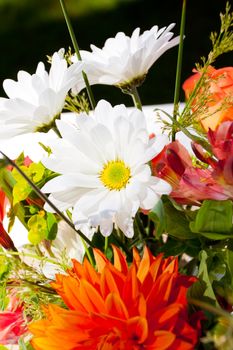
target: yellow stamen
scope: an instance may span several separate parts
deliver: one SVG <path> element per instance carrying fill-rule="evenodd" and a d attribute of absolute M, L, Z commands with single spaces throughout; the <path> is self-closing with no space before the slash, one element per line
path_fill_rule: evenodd
<path fill-rule="evenodd" d="M 111 190 L 120 190 L 123 188 L 125 188 L 131 176 L 129 167 L 125 165 L 124 161 L 118 160 L 114 160 L 116 161 L 110 161 L 105 164 L 101 172 L 100 173 L 100 179 L 104 185 L 106 187 L 110 189 Z"/>

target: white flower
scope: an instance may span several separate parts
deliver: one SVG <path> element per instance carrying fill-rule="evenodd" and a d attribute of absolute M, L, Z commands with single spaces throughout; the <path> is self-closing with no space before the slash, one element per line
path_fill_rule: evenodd
<path fill-rule="evenodd" d="M 77 261 L 82 262 L 85 254 L 85 249 L 82 240 L 78 234 L 64 221 L 60 221 L 58 225 L 58 232 L 56 238 L 52 243 L 51 249 L 53 253 L 56 258 L 57 262 L 64 262 L 72 267 L 71 259 L 76 259 Z M 55 275 L 58 273 L 64 273 L 64 269 L 59 265 L 54 264 L 50 262 L 45 262 L 41 267 L 43 273 L 47 278 L 51 279 L 55 279 Z M 90 239 L 92 239 L 94 233 L 94 229 L 90 230 L 87 225 L 83 225 L 83 230 L 86 236 Z M 46 254 L 46 250 L 44 253 Z"/>
<path fill-rule="evenodd" d="M 62 48 L 59 52 L 55 52 L 52 57 L 51 67 L 49 73 L 45 69 L 44 63 L 40 62 L 37 67 L 36 73 L 32 75 L 24 71 L 19 71 L 18 76 L 18 81 L 14 81 L 9 79 L 5 80 L 3 84 L 4 89 L 9 98 L 0 98 L 0 138 L 7 138 L 22 134 L 38 131 L 47 131 L 49 125 L 52 125 L 61 112 L 63 108 L 66 96 L 69 90 L 73 87 L 75 83 L 83 87 L 82 76 L 81 72 L 83 68 L 83 64 L 78 62 L 67 67 L 67 63 L 64 57 L 64 51 Z"/>
<path fill-rule="evenodd" d="M 85 251 L 84 245 L 80 236 L 64 221 L 60 221 L 58 224 L 58 232 L 56 237 L 54 241 L 52 241 L 52 247 L 51 247 L 53 252 L 56 257 L 62 256 L 64 254 L 71 262 L 71 259 L 75 259 L 82 263 Z M 84 225 L 82 230 L 87 238 L 92 239 L 95 230 L 89 230 L 87 225 Z"/>
<path fill-rule="evenodd" d="M 179 36 L 169 40 L 173 37 L 173 33 L 169 31 L 174 27 L 174 24 L 170 24 L 167 28 L 165 27 L 158 30 L 158 26 L 154 26 L 149 30 L 140 35 L 140 28 L 135 29 L 131 37 L 126 36 L 124 33 L 120 32 L 113 38 L 109 38 L 105 43 L 104 47 L 100 49 L 93 45 L 91 45 L 92 52 L 81 50 L 80 52 L 82 59 L 86 66 L 86 70 L 90 84 L 104 84 L 122 86 L 139 85 L 145 77 L 149 69 L 160 56 L 166 51 L 179 43 Z"/>
<path fill-rule="evenodd" d="M 64 273 L 64 269 L 62 265 L 68 265 L 72 266 L 71 259 L 76 259 L 77 261 L 82 262 L 85 254 L 85 249 L 82 240 L 78 234 L 64 221 L 60 221 L 58 224 L 58 230 L 56 238 L 51 242 L 51 246 L 50 248 L 53 254 L 52 258 L 43 243 L 39 244 L 40 251 L 42 252 L 44 259 L 37 259 L 37 254 L 33 245 L 27 240 L 22 244 L 17 246 L 17 241 L 15 241 L 15 237 L 13 237 L 13 240 L 20 253 L 22 253 L 21 258 L 23 262 L 32 268 L 40 273 L 42 272 L 44 276 L 50 279 L 54 279 L 57 273 Z M 96 231 L 93 229 L 89 229 L 88 225 L 83 225 L 82 230 L 87 238 L 91 239 Z"/>
<path fill-rule="evenodd" d="M 55 140 L 50 144 L 53 154 L 48 158 L 41 161 L 45 166 L 61 175 L 49 181 L 42 189 L 45 193 L 51 193 L 50 198 L 61 211 L 73 207 L 72 218 L 77 228 L 82 230 L 82 225 L 87 223 L 92 227 L 100 227 L 101 232 L 105 237 L 111 234 L 114 224 L 122 230 L 126 236 L 133 237 L 133 218 L 139 208 L 151 209 L 158 200 L 160 195 L 170 193 L 171 189 L 170 185 L 161 179 L 151 176 L 151 171 L 147 162 L 160 152 L 167 141 L 167 137 L 161 135 L 149 140 L 144 114 L 136 109 L 129 114 L 124 104 L 113 107 L 106 101 L 100 101 L 91 117 L 83 114 L 76 117 L 75 126 L 62 120 L 57 120 L 57 126 L 63 138 Z M 46 210 L 52 210 L 47 205 Z"/>

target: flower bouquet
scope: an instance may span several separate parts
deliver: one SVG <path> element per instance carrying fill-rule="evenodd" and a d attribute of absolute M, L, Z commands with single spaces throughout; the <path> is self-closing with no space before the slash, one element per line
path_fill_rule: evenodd
<path fill-rule="evenodd" d="M 169 350 L 214 349 L 231 350 L 233 346 L 233 147 L 233 67 L 214 68 L 215 61 L 222 53 L 233 51 L 233 15 L 227 2 L 225 12 L 220 15 L 221 22 L 219 33 L 211 33 L 212 48 L 208 56 L 196 65 L 193 75 L 182 84 L 187 102 L 180 104 L 181 73 L 186 4 L 183 0 L 180 36 L 174 37 L 172 30 L 174 24 L 160 29 L 156 26 L 140 34 L 139 27 L 129 37 L 122 33 L 108 39 L 101 50 L 92 44 L 91 51 L 79 50 L 64 1 L 60 1 L 75 51 L 61 49 L 48 58 L 50 70 L 40 61 L 34 75 L 20 70 L 16 81 L 6 79 L 3 84 L 7 97 L 0 99 L 0 138 L 8 142 L 20 136 L 23 146 L 28 134 L 41 135 L 39 160 L 21 151 L 13 160 L 5 149 L 1 147 L 0 173 L 0 349 L 71 350 Z M 157 59 L 166 51 L 178 45 L 178 57 L 173 111 L 154 108 L 148 116 L 136 89 L 145 81 L 147 73 Z M 105 98 L 96 103 L 91 87 L 94 84 L 114 85 L 133 98 L 134 107 L 128 108 L 123 105 L 112 106 Z"/>

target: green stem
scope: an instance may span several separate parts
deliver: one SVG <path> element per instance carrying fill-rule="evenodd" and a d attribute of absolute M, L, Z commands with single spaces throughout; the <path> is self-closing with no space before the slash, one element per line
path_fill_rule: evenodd
<path fill-rule="evenodd" d="M 44 193 L 41 192 L 41 191 L 31 180 L 22 170 L 15 162 L 8 157 L 1 151 L 0 152 L 3 156 L 8 162 L 10 164 L 17 170 L 28 183 L 41 199 L 45 201 L 59 216 L 61 218 L 81 237 L 84 241 L 92 247 L 93 247 L 92 243 L 81 231 L 77 230 L 72 222 L 55 206 Z"/>
<path fill-rule="evenodd" d="M 205 67 L 203 69 L 201 73 L 200 79 L 199 79 L 194 88 L 188 99 L 184 108 L 181 114 L 181 119 L 183 119 L 187 111 L 189 111 L 193 102 L 193 101 L 197 94 L 199 90 L 206 75 L 207 70 L 209 66 L 208 62 Z"/>
<path fill-rule="evenodd" d="M 175 91 L 174 96 L 174 107 L 173 116 L 174 120 L 177 120 L 179 101 L 180 94 L 181 78 L 182 65 L 183 47 L 184 35 L 185 27 L 186 7 L 186 0 L 183 0 L 182 12 L 180 30 L 180 40 L 178 52 L 177 66 L 176 71 Z M 174 123 L 172 130 L 172 141 L 175 141 L 176 129 L 176 127 Z"/>
<path fill-rule="evenodd" d="M 108 244 L 108 237 L 105 237 L 105 241 L 104 250 L 105 256 L 107 254 Z"/>
<path fill-rule="evenodd" d="M 74 32 L 65 4 L 64 0 L 60 0 L 60 3 L 63 13 L 68 29 L 72 42 L 75 52 L 79 61 L 81 61 L 82 60 L 79 49 L 78 45 Z M 91 105 L 92 109 L 94 110 L 96 105 L 95 100 L 86 74 L 83 70 L 82 75 L 83 73 L 83 78 L 85 83 L 88 95 Z"/>
<path fill-rule="evenodd" d="M 138 91 L 136 87 L 133 87 L 129 90 L 131 91 L 130 93 L 132 97 L 135 107 L 142 111 L 142 105 L 139 94 L 138 95 Z"/>
<path fill-rule="evenodd" d="M 212 305 L 202 301 L 196 299 L 190 298 L 188 298 L 188 302 L 191 304 L 198 306 L 210 312 L 219 316 L 227 318 L 230 322 L 233 327 L 233 318 L 231 315 L 231 314 L 220 308 L 215 307 Z"/>
<path fill-rule="evenodd" d="M 86 243 L 83 239 L 81 239 L 84 246 L 85 252 L 89 260 L 89 261 L 94 268 L 95 266 L 95 264 L 91 254 L 90 253 L 90 252 Z"/>
<path fill-rule="evenodd" d="M 139 236 L 141 239 L 141 241 L 143 241 L 143 237 L 147 236 L 146 235 L 145 229 L 142 223 L 139 212 L 137 212 L 135 216 L 135 220 L 136 226 L 138 230 Z"/>

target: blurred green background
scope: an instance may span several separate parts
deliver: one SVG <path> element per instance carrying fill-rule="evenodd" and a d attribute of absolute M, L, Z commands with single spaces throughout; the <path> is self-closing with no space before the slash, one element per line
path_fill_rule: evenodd
<path fill-rule="evenodd" d="M 4 79 L 9 78 L 16 79 L 17 72 L 21 69 L 33 73 L 39 61 L 46 61 L 46 55 L 50 54 L 62 47 L 68 48 L 71 43 L 60 7 L 59 0 L 0 0 L 0 45 L 1 49 L 0 62 L 0 87 Z M 142 31 L 150 28 L 154 25 L 165 26 L 173 22 L 177 23 L 174 31 L 178 36 L 182 2 L 181 0 L 165 0 L 161 1 L 151 0 L 66 0 L 66 5 L 72 20 L 79 45 L 81 49 L 89 49 L 91 42 L 101 48 L 107 38 L 113 36 L 119 31 L 123 31 L 129 36 L 136 27 L 140 27 Z M 225 9 L 225 0 L 189 0 L 187 4 L 187 11 L 186 34 L 184 50 L 182 81 L 189 76 L 194 65 L 200 57 L 208 54 L 210 47 L 209 33 L 219 29 L 219 13 Z M 155 64 L 150 71 L 144 84 L 139 90 L 143 104 L 150 104 L 172 102 L 173 96 L 176 66 L 177 48 L 173 48 L 164 54 Z M 129 106 L 132 102 L 128 96 L 123 96 L 117 88 L 108 86 L 94 86 L 93 88 L 96 99 L 106 98 L 114 104 L 124 102 Z M 216 67 L 233 65 L 231 53 L 224 56 L 216 62 Z M 1 87 L 1 96 L 5 95 Z"/>

